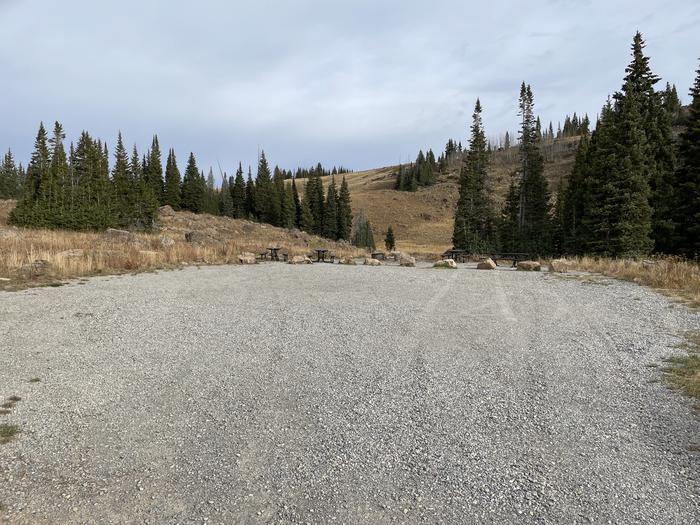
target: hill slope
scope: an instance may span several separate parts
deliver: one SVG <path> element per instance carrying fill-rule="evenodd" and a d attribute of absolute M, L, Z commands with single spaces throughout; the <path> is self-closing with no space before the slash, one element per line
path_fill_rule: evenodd
<path fill-rule="evenodd" d="M 448 173 L 441 175 L 434 186 L 420 189 L 414 193 L 393 190 L 397 166 L 387 167 L 347 174 L 346 178 L 351 192 L 353 213 L 363 210 L 371 222 L 378 247 L 383 244 L 384 234 L 390 224 L 394 229 L 399 250 L 422 254 L 440 253 L 451 245 L 454 212 L 458 195 L 459 161 Z M 542 148 L 546 159 L 545 175 L 550 184 L 550 190 L 554 195 L 561 179 L 566 180 L 573 166 L 578 137 L 560 139 Z M 518 169 L 518 148 L 494 152 L 489 171 L 490 181 L 494 191 L 494 199 L 499 209 L 504 199 L 511 179 Z M 303 179 L 297 182 L 298 188 L 302 194 L 305 183 Z M 324 177 L 324 188 L 330 181 L 330 177 Z"/>

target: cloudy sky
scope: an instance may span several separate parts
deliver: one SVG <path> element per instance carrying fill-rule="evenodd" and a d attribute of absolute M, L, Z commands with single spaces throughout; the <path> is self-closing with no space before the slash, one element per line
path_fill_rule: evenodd
<path fill-rule="evenodd" d="M 609 93 L 619 88 L 635 30 L 643 32 L 654 71 L 677 86 L 685 101 L 700 57 L 700 3 L 696 0 L 664 0 L 663 7 L 651 0 L 536 0 L 529 2 L 502 0 L 492 2 L 392 0 L 210 0 L 188 1 L 0 0 L 0 149 L 12 148 L 19 160 L 27 160 L 39 122 L 61 121 L 72 140 L 83 128 L 113 144 L 120 129 L 127 143 L 146 148 L 153 133 L 158 133 L 162 148 L 174 147 L 181 165 L 191 149 L 203 168 L 219 163 L 230 173 L 237 162 L 254 163 L 259 148 L 263 148 L 272 162 L 288 168 L 320 162 L 362 169 L 391 164 L 414 157 L 420 147 L 441 150 L 449 136 L 465 140 L 475 97 L 481 97 L 488 136 L 494 137 L 517 127 L 517 95 L 521 80 L 532 84 L 538 114 L 546 124 L 574 111 L 595 115 Z"/>

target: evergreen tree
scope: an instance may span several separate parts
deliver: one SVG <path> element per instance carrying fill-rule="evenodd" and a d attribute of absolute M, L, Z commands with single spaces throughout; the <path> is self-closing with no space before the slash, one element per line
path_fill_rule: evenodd
<path fill-rule="evenodd" d="M 675 235 L 676 245 L 679 253 L 691 257 L 700 257 L 700 67 L 696 75 L 694 84 L 690 91 L 691 101 L 685 130 L 681 134 L 678 148 L 679 160 L 678 170 L 676 175 L 677 183 L 675 198 L 676 204 L 676 221 L 678 225 Z"/>
<path fill-rule="evenodd" d="M 582 136 L 578 146 L 573 170 L 563 195 L 561 209 L 561 253 L 576 255 L 582 255 L 585 237 L 581 229 L 581 220 L 584 214 L 583 209 L 587 171 L 589 160 L 588 154 L 590 141 L 590 135 L 586 132 Z"/>
<path fill-rule="evenodd" d="M 163 171 L 161 154 L 157 135 L 154 135 L 151 147 L 147 155 L 147 162 L 144 171 L 144 175 L 148 184 L 151 188 L 153 194 L 161 204 L 164 202 L 164 190 Z"/>
<path fill-rule="evenodd" d="M 366 248 L 372 250 L 376 249 L 371 225 L 369 219 L 365 216 L 363 211 L 360 211 L 354 220 L 353 231 L 353 238 L 352 243 L 356 246 Z"/>
<path fill-rule="evenodd" d="M 521 86 L 520 101 L 521 128 L 520 133 L 521 180 L 519 189 L 518 246 L 519 250 L 536 255 L 544 255 L 550 252 L 550 202 L 550 197 L 547 182 L 544 176 L 544 161 L 540 152 L 539 141 L 535 129 L 534 100 L 530 86 L 523 82 Z"/>
<path fill-rule="evenodd" d="M 234 217 L 234 207 L 230 182 L 233 182 L 233 179 L 229 179 L 225 173 L 222 179 L 220 194 L 220 207 L 219 211 L 220 215 L 228 217 Z"/>
<path fill-rule="evenodd" d="M 45 214 L 39 203 L 41 183 L 49 179 L 50 157 L 48 146 L 46 130 L 41 122 L 37 135 L 31 159 L 28 165 L 26 179 L 22 198 L 10 214 L 9 219 L 10 223 L 24 226 L 37 227 L 47 226 Z"/>
<path fill-rule="evenodd" d="M 506 252 L 515 252 L 519 250 L 519 225 L 518 227 L 520 194 L 519 186 L 515 180 L 511 180 L 502 215 L 499 225 L 499 237 L 501 249 Z"/>
<path fill-rule="evenodd" d="M 139 159 L 139 154 L 136 146 L 134 146 L 130 162 L 131 175 L 135 193 L 137 197 L 134 205 L 131 223 L 133 228 L 151 230 L 154 226 L 158 216 L 158 211 L 159 203 L 153 194 L 153 190 L 148 184 L 145 178 L 142 165 Z"/>
<path fill-rule="evenodd" d="M 219 213 L 220 205 L 220 192 L 216 189 L 213 169 L 210 166 L 206 179 L 201 171 L 200 181 L 204 181 L 204 200 L 203 207 L 201 211 L 212 215 L 216 215 Z"/>
<path fill-rule="evenodd" d="M 259 161 L 255 183 L 255 213 L 259 221 L 275 224 L 275 211 L 276 211 L 274 202 L 276 195 L 272 183 L 270 171 L 264 151 L 262 151 Z"/>
<path fill-rule="evenodd" d="M 245 191 L 245 217 L 249 219 L 256 219 L 256 203 L 255 186 L 254 182 L 252 178 L 252 172 L 250 166 L 249 167 Z"/>
<path fill-rule="evenodd" d="M 300 199 L 298 191 L 296 185 L 296 177 L 294 177 L 291 184 L 293 201 L 295 213 L 295 227 L 301 228 L 302 218 L 302 208 Z"/>
<path fill-rule="evenodd" d="M 345 177 L 343 178 L 338 196 L 337 216 L 338 216 L 337 236 L 339 240 L 350 240 L 353 219 L 351 205 L 351 197 L 347 181 Z"/>
<path fill-rule="evenodd" d="M 245 218 L 249 215 L 246 206 L 246 185 L 243 176 L 243 170 L 240 162 L 236 174 L 235 179 L 231 188 L 231 192 L 233 209 L 233 217 L 238 219 Z"/>
<path fill-rule="evenodd" d="M 327 191 L 327 196 L 324 204 L 323 213 L 323 236 L 330 239 L 337 240 L 338 236 L 338 208 L 337 210 L 338 196 L 334 178 L 332 178 Z"/>
<path fill-rule="evenodd" d="M 466 250 L 472 253 L 483 253 L 493 249 L 495 241 L 494 221 L 490 196 L 487 187 L 487 171 L 489 156 L 481 116 L 482 110 L 480 102 L 477 98 L 473 116 L 473 122 L 471 128 L 471 136 L 465 164 L 460 172 L 460 187 L 453 232 L 453 244 L 456 249 Z"/>
<path fill-rule="evenodd" d="M 300 229 L 308 233 L 312 233 L 314 229 L 314 218 L 308 203 L 306 200 L 302 200 L 300 206 L 301 210 L 300 217 Z"/>
<path fill-rule="evenodd" d="M 293 186 L 291 185 L 284 185 L 282 190 L 284 197 L 282 204 L 282 222 L 281 226 L 290 229 L 296 228 L 297 213 L 294 190 Z"/>
<path fill-rule="evenodd" d="M 0 199 L 16 199 L 19 195 L 19 171 L 17 167 L 11 150 L 8 150 L 4 156 L 1 164 L 0 165 Z"/>
<path fill-rule="evenodd" d="M 169 151 L 166 163 L 165 176 L 165 180 L 163 200 L 163 205 L 169 205 L 175 210 L 179 210 L 181 205 L 181 175 L 178 167 L 174 151 L 171 147 Z"/>
<path fill-rule="evenodd" d="M 126 150 L 123 144 L 121 133 L 118 133 L 117 144 L 114 153 L 115 161 L 112 172 L 112 185 L 113 189 L 112 210 L 112 215 L 117 226 L 121 228 L 127 228 L 132 225 L 133 213 L 136 204 L 135 185 L 132 181 L 130 166 Z"/>
<path fill-rule="evenodd" d="M 197 213 L 202 213 L 205 203 L 206 185 L 200 173 L 193 153 L 190 153 L 187 166 L 183 178 L 181 204 L 182 209 L 188 210 Z"/>
<path fill-rule="evenodd" d="M 393 230 L 391 226 L 389 226 L 386 234 L 385 241 L 385 246 L 388 252 L 389 251 L 394 251 L 396 247 L 395 239 Z"/>

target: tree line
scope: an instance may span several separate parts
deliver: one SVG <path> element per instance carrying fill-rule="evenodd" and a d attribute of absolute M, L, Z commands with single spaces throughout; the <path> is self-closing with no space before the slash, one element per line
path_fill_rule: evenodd
<path fill-rule="evenodd" d="M 26 170 L 16 164 L 9 150 L 0 163 L 0 198 L 20 199 L 8 218 L 12 224 L 37 228 L 61 228 L 77 230 L 100 230 L 110 227 L 148 230 L 155 227 L 159 206 L 169 205 L 174 209 L 258 221 L 285 228 L 296 228 L 336 240 L 351 240 L 353 222 L 350 191 L 344 176 L 338 189 L 332 170 L 330 183 L 326 192 L 321 178 L 326 172 L 321 165 L 305 173 L 306 189 L 301 200 L 294 176 L 289 183 L 289 173 L 276 167 L 271 173 L 264 150 L 260 156 L 255 180 L 249 167 L 246 180 L 240 162 L 235 177 L 223 175 L 220 187 L 216 186 L 214 174 L 210 168 L 207 177 L 198 166 L 194 153 L 189 154 L 185 170 L 181 175 L 174 149 L 168 150 L 164 170 L 158 137 L 154 136 L 150 149 L 141 157 L 136 147 L 128 155 L 120 132 L 118 136 L 111 167 L 107 145 L 84 131 L 75 145 L 65 146 L 65 135 L 62 125 L 56 122 L 50 138 L 42 122 L 38 130 L 32 155 Z M 334 168 L 335 173 L 348 170 Z"/>
<path fill-rule="evenodd" d="M 668 84 L 661 92 L 653 89 L 659 78 L 652 73 L 641 34 L 636 33 L 632 46 L 632 58 L 621 88 L 604 106 L 592 132 L 587 118 L 567 117 L 561 136 L 580 134 L 575 164 L 567 185 L 561 183 L 553 199 L 545 176 L 541 143 L 554 134 L 552 128 L 543 133 L 534 112 L 534 99 L 530 85 L 523 83 L 520 91 L 519 170 L 511 180 L 504 206 L 499 211 L 495 209 L 487 175 L 490 148 L 484 136 L 480 101 L 475 106 L 470 140 L 461 167 L 459 196 L 455 216 L 453 239 L 454 247 L 476 253 L 492 251 L 525 252 L 535 255 L 570 254 L 587 254 L 618 257 L 636 257 L 656 252 L 697 257 L 700 253 L 700 72 L 690 93 L 692 98 L 688 116 L 684 118 L 676 88 Z M 673 125 L 684 124 L 684 130 L 676 140 Z"/>

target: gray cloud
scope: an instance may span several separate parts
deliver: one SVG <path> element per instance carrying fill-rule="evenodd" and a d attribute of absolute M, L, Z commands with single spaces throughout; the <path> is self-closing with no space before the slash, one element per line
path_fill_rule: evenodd
<path fill-rule="evenodd" d="M 699 15 L 695 0 L 668 0 L 661 17 L 656 3 L 625 0 L 619 2 L 555 0 L 523 8 L 520 1 L 502 1 L 480 6 L 454 0 L 437 2 L 345 0 L 248 1 L 90 2 L 83 0 L 52 2 L 0 0 L 0 66 L 3 72 L 3 95 L 0 99 L 0 148 L 11 147 L 22 160 L 28 157 L 38 122 L 60 120 L 72 138 L 85 128 L 113 143 L 117 130 L 144 149 L 156 131 L 164 147 L 174 146 L 181 164 L 192 149 L 204 167 L 220 162 L 229 172 L 238 161 L 253 163 L 259 146 L 265 149 L 272 162 L 289 167 L 320 161 L 360 169 L 393 163 L 414 156 L 419 148 L 441 149 L 449 136 L 465 140 L 473 102 L 479 96 L 485 108 L 486 129 L 491 137 L 517 127 L 517 92 L 522 79 L 532 84 L 542 121 L 557 121 L 573 111 L 595 115 L 609 93 L 619 88 L 634 31 L 640 29 L 646 37 L 654 70 L 685 93 L 692 80 L 700 47 L 698 32 L 685 29 Z"/>

